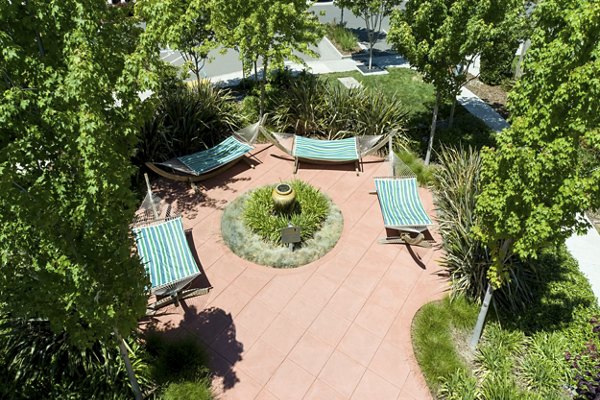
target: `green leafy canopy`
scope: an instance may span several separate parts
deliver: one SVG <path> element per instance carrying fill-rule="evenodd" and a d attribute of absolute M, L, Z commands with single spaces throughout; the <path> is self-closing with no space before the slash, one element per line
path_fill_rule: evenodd
<path fill-rule="evenodd" d="M 499 135 L 497 149 L 485 149 L 482 154 L 483 166 L 481 174 L 482 191 L 477 201 L 477 212 L 481 218 L 478 228 L 480 237 L 496 251 L 496 258 L 501 243 L 509 242 L 508 248 L 523 258 L 536 257 L 540 249 L 550 244 L 561 242 L 575 230 L 581 230 L 585 224 L 576 218 L 579 212 L 600 207 L 600 169 L 581 168 L 579 147 L 598 150 L 600 145 L 600 4 L 596 1 L 561 1 L 549 0 L 538 4 L 534 15 L 535 27 L 531 40 L 531 48 L 525 60 L 525 74 L 509 97 L 509 107 L 512 114 L 512 126 Z M 496 286 L 501 284 L 506 276 L 499 259 L 491 277 Z"/>
<path fill-rule="evenodd" d="M 133 243 L 128 226 L 133 214 L 134 198 L 129 186 L 132 169 L 129 159 L 135 142 L 142 108 L 132 62 L 128 58 L 134 49 L 139 29 L 121 10 L 108 7 L 105 2 L 88 0 L 53 2 L 30 0 L 5 2 L 0 7 L 0 172 L 0 300 L 4 312 L 19 318 L 42 318 L 50 321 L 54 330 L 68 332 L 70 339 L 79 345 L 87 345 L 97 339 L 108 337 L 114 329 L 126 334 L 136 327 L 137 319 L 144 312 L 148 282 L 139 259 L 130 256 Z"/>

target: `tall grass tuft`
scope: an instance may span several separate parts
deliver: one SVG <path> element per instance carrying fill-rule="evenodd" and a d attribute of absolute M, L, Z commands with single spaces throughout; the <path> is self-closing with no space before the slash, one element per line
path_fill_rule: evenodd
<path fill-rule="evenodd" d="M 491 263 L 491 257 L 486 246 L 475 238 L 472 233 L 472 228 L 476 223 L 475 208 L 477 195 L 479 191 L 479 174 L 481 167 L 481 160 L 478 152 L 471 147 L 467 149 L 457 148 L 443 148 L 438 155 L 440 168 L 436 169 L 433 175 L 435 199 L 439 228 L 442 238 L 442 246 L 446 253 L 441 263 L 451 278 L 454 297 L 462 293 L 476 299 L 481 298 L 487 287 L 486 273 Z"/>
<path fill-rule="evenodd" d="M 334 22 L 328 23 L 330 24 L 325 24 L 326 32 L 327 37 L 332 40 L 332 41 L 336 47 L 345 52 L 351 52 L 357 49 L 358 37 L 350 30 L 346 28 L 344 24 L 339 24 Z"/>
<path fill-rule="evenodd" d="M 187 86 L 166 90 L 160 94 L 155 112 L 145 122 L 140 133 L 140 141 L 137 148 L 134 160 L 139 165 L 146 161 L 160 161 L 212 147 L 230 134 L 232 130 L 239 126 L 239 119 L 238 106 L 228 90 L 215 87 L 207 80 L 198 85 Z"/>
<path fill-rule="evenodd" d="M 440 233 L 442 237 L 442 248 L 446 251 L 441 264 L 449 275 L 452 283 L 452 296 L 464 294 L 477 301 L 483 297 L 487 286 L 487 272 L 492 261 L 490 252 L 486 245 L 476 238 L 472 230 L 478 221 L 475 212 L 476 199 L 479 192 L 479 174 L 481 167 L 481 161 L 478 151 L 470 147 L 466 149 L 461 148 L 445 147 L 438 154 L 439 168 L 434 169 L 433 184 Z M 510 278 L 508 283 L 495 292 L 494 301 L 499 308 L 512 310 L 523 309 L 531 303 L 533 294 L 532 287 L 538 281 L 534 263 L 521 261 L 514 257 L 510 261 L 509 274 Z"/>
<path fill-rule="evenodd" d="M 270 121 L 277 130 L 284 132 L 293 132 L 299 135 L 319 137 L 326 139 L 336 139 L 353 136 L 385 134 L 393 130 L 400 132 L 404 130 L 407 113 L 404 106 L 396 96 L 389 96 L 378 90 L 365 88 L 347 89 L 340 85 L 323 80 L 311 74 L 301 74 L 289 81 L 289 86 L 286 90 L 274 91 L 270 104 L 274 108 L 268 112 L 273 116 Z M 409 142 L 404 135 L 398 135 L 397 140 L 400 144 Z"/>

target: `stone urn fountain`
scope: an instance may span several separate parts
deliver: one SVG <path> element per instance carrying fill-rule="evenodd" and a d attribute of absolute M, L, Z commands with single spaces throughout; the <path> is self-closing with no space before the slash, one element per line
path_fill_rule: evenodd
<path fill-rule="evenodd" d="M 284 183 L 280 183 L 274 187 L 272 193 L 272 197 L 274 205 L 275 210 L 279 212 L 289 211 L 293 206 L 296 200 L 295 193 L 293 189 L 290 184 Z"/>

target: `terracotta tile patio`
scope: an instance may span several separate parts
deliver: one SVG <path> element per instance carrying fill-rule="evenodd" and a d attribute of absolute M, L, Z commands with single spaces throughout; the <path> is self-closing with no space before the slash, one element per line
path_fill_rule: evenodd
<path fill-rule="evenodd" d="M 153 184 L 156 193 L 183 214 L 185 229 L 192 229 L 193 242 L 207 279 L 213 287 L 208 295 L 186 300 L 177 308 L 170 306 L 154 317 L 153 326 L 171 336 L 194 335 L 209 349 L 215 376 L 213 386 L 220 399 L 334 400 L 339 399 L 431 399 L 413 354 L 410 338 L 412 317 L 423 304 L 441 297 L 447 288 L 447 282 L 438 275 L 440 269 L 436 262 L 440 252 L 432 249 L 414 248 L 411 253 L 404 245 L 381 245 L 376 241 L 385 234 L 376 195 L 368 193 L 374 189 L 373 177 L 389 175 L 389 165 L 376 157 L 365 159 L 364 172 L 357 176 L 352 165 L 335 167 L 301 164 L 297 177 L 316 186 L 329 195 L 342 211 L 344 218 L 343 234 L 337 245 L 322 258 L 308 265 L 289 270 L 273 269 L 248 262 L 235 256 L 221 240 L 220 223 L 223 208 L 233 199 L 252 188 L 293 178 L 291 159 L 274 148 L 260 144 L 255 152 L 260 163 L 252 170 L 242 162 L 212 180 L 203 183 L 198 194 L 187 185 L 158 180 Z M 420 195 L 428 212 L 433 215 L 432 194 L 420 188 Z"/>

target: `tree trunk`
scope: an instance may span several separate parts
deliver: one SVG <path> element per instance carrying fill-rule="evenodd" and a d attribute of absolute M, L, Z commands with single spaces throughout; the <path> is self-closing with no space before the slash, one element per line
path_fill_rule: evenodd
<path fill-rule="evenodd" d="M 344 7 L 341 7 L 340 25 L 343 25 L 344 21 Z"/>
<path fill-rule="evenodd" d="M 487 289 L 484 298 L 479 314 L 478 318 L 471 337 L 469 344 L 471 351 L 474 352 L 479 342 L 482 332 L 484 324 L 492 297 L 493 293 L 492 285 L 488 283 Z"/>
<path fill-rule="evenodd" d="M 430 135 L 425 161 L 424 160 L 425 165 L 429 165 L 433 144 L 436 127 L 439 107 L 439 104 L 441 100 L 441 96 L 439 92 L 440 91 L 436 91 L 436 99 L 434 107 L 433 114 L 432 122 L 430 130 Z"/>
<path fill-rule="evenodd" d="M 449 129 L 452 129 L 453 125 L 454 116 L 456 105 L 456 97 L 454 97 L 452 102 L 449 119 L 448 126 Z"/>
<path fill-rule="evenodd" d="M 114 332 L 118 343 L 121 356 L 125 364 L 128 375 L 134 396 L 136 400 L 142 400 L 142 396 L 141 391 L 131 364 L 128 354 L 127 348 L 123 339 L 115 328 Z"/>
<path fill-rule="evenodd" d="M 200 60 L 196 54 L 194 54 L 193 57 L 194 62 L 195 66 L 195 70 L 197 85 L 199 89 L 201 83 L 200 72 L 201 69 L 200 64 Z"/>
<path fill-rule="evenodd" d="M 472 351 L 474 351 L 480 339 L 486 317 L 492 297 L 493 289 L 489 282 L 481 309 L 469 344 Z M 498 273 L 502 273 L 501 270 L 503 268 L 507 261 L 511 252 L 511 248 L 514 242 L 514 239 L 505 239 L 498 250 L 498 253 L 494 261 Z"/>
<path fill-rule="evenodd" d="M 521 77 L 523 73 L 522 68 L 522 64 L 524 56 L 528 49 L 530 45 L 530 40 L 528 39 L 523 42 L 523 46 L 519 55 L 514 75 L 514 79 L 517 79 Z"/>
<path fill-rule="evenodd" d="M 267 75 L 268 59 L 264 58 L 263 59 L 263 75 L 261 81 L 260 103 L 260 117 L 262 118 L 264 114 L 265 90 Z"/>

